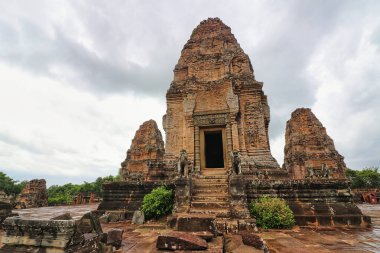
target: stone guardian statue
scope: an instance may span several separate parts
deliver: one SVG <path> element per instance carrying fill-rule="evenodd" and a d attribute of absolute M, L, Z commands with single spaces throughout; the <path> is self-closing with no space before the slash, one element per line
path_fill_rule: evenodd
<path fill-rule="evenodd" d="M 237 175 L 241 174 L 241 156 L 239 151 L 238 151 L 235 150 L 230 153 L 232 162 L 232 169 L 233 173 Z"/>
<path fill-rule="evenodd" d="M 188 158 L 186 150 L 181 150 L 180 153 L 178 160 L 177 167 L 178 165 L 178 170 L 180 177 L 187 176 L 188 176 L 189 171 L 188 168 Z"/>

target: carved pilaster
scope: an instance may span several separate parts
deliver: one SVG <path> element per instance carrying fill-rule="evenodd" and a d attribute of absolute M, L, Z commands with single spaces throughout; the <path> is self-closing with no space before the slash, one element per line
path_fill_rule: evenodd
<path fill-rule="evenodd" d="M 195 132 L 194 137 L 194 145 L 195 159 L 194 164 L 195 172 L 199 174 L 200 172 L 200 164 L 201 166 L 200 157 L 200 134 L 199 127 L 197 126 L 194 127 Z"/>
<path fill-rule="evenodd" d="M 231 175 L 229 179 L 230 202 L 230 207 L 231 215 L 235 218 L 248 218 L 250 217 L 248 209 L 247 196 L 246 191 L 247 193 L 247 181 L 243 175 Z"/>
<path fill-rule="evenodd" d="M 174 212 L 187 212 L 190 208 L 191 188 L 191 181 L 190 177 L 180 177 L 175 180 L 175 205 Z"/>
<path fill-rule="evenodd" d="M 227 159 L 227 167 L 229 170 L 232 166 L 231 159 L 230 160 L 230 155 L 228 155 L 232 150 L 232 137 L 231 128 L 231 124 L 227 124 L 226 127 L 227 143 L 227 157 L 226 155 Z"/>

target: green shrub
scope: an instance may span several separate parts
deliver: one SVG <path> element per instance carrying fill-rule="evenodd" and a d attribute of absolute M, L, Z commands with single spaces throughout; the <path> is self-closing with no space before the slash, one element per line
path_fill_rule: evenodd
<path fill-rule="evenodd" d="M 166 188 L 166 187 L 162 186 L 152 190 L 153 191 L 145 196 L 144 195 L 143 203 L 141 209 L 144 213 L 146 221 L 147 220 L 154 218 L 158 218 L 166 214 L 168 214 L 172 211 L 174 203 L 174 200 L 173 191 Z"/>
<path fill-rule="evenodd" d="M 291 228 L 295 223 L 294 217 L 293 213 L 283 198 L 278 198 L 266 196 L 261 198 L 260 198 L 255 202 L 251 202 L 249 209 L 251 215 L 255 217 L 258 226 L 264 228 Z"/>

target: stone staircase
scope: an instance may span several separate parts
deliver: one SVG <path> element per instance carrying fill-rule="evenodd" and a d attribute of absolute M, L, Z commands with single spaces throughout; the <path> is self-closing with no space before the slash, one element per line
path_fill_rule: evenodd
<path fill-rule="evenodd" d="M 217 174 L 209 173 L 211 174 L 193 176 L 192 180 L 191 199 L 190 213 L 197 214 L 208 214 L 215 215 L 215 217 L 228 217 L 230 213 L 229 191 L 228 186 L 228 174 Z"/>

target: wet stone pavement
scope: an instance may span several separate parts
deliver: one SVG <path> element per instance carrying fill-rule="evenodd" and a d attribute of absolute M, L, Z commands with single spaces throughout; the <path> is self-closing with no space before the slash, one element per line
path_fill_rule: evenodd
<path fill-rule="evenodd" d="M 299 253 L 314 252 L 345 252 L 349 253 L 358 252 L 380 252 L 380 205 L 358 204 L 364 214 L 372 216 L 372 229 L 352 229 L 338 228 L 340 229 L 329 228 L 321 229 L 297 228 L 290 230 L 275 230 L 261 231 L 259 234 L 266 242 L 271 253 L 272 252 L 291 253 L 295 252 Z"/>
<path fill-rule="evenodd" d="M 364 213 L 372 217 L 373 227 L 370 229 L 348 229 L 342 228 L 338 229 L 328 228 L 321 229 L 313 228 L 302 228 L 296 227 L 291 230 L 265 230 L 258 233 L 266 242 L 270 252 L 292 253 L 333 252 L 345 252 L 349 253 L 358 252 L 380 252 L 380 204 L 375 205 L 361 204 L 359 206 Z M 118 252 L 138 253 L 145 252 L 161 252 L 155 248 L 157 236 L 161 234 L 169 231 L 165 225 L 165 219 L 157 222 L 140 225 L 134 225 L 129 222 L 102 224 L 104 233 L 113 228 L 120 228 L 124 229 L 122 248 Z M 52 207 L 37 208 L 20 210 L 13 210 L 21 216 L 36 219 L 56 216 L 68 212 L 73 216 L 79 216 L 91 210 L 96 210 L 97 205 L 80 205 L 76 206 Z M 223 243 L 221 236 L 219 240 L 215 240 L 213 244 L 209 244 L 209 252 L 222 252 Z M 0 232 L 0 237 L 2 236 L 2 232 Z"/>

